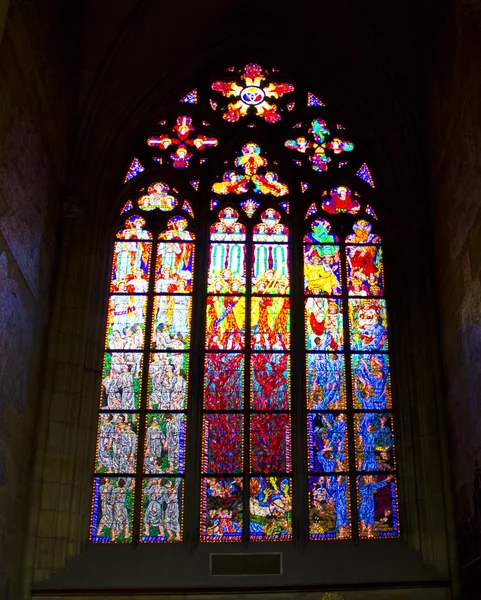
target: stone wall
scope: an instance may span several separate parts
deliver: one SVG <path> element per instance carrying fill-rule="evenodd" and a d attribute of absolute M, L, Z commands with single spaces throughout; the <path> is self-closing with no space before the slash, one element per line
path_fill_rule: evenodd
<path fill-rule="evenodd" d="M 0 597 L 4 600 L 17 599 L 27 523 L 29 489 L 35 438 L 39 392 L 43 379 L 41 355 L 44 344 L 44 333 L 49 316 L 48 305 L 54 262 L 59 201 L 60 175 L 65 167 L 62 156 L 66 155 L 65 136 L 65 101 L 60 102 L 58 93 L 62 71 L 47 41 L 53 22 L 47 13 L 38 13 L 31 2 L 11 3 L 5 30 L 0 26 L 0 86 L 0 426 Z M 3 2 L 0 17 L 5 15 Z M 47 106 L 53 111 L 47 114 Z"/>
<path fill-rule="evenodd" d="M 481 256 L 481 2 L 471 0 L 454 4 L 440 28 L 435 51 L 429 52 L 432 77 L 429 81 L 429 116 L 428 149 L 432 162 L 431 178 L 437 269 L 437 290 L 439 299 L 443 360 L 444 385 L 447 401 L 448 427 L 454 486 L 456 527 L 461 571 L 465 586 L 463 598 L 481 598 L 481 282 L 480 278 Z"/>

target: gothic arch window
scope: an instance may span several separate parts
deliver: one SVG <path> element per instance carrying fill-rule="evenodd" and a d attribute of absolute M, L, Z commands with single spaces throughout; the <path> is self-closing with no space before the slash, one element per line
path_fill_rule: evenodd
<path fill-rule="evenodd" d="M 249 64 L 242 68 L 230 67 L 217 78 L 203 80 L 170 108 L 137 148 L 125 176 L 113 251 L 94 474 L 90 540 L 101 543 L 183 543 L 187 536 L 203 543 L 349 539 L 399 537 L 398 499 L 383 262 L 373 177 L 356 144 L 316 95 L 272 69 Z"/>

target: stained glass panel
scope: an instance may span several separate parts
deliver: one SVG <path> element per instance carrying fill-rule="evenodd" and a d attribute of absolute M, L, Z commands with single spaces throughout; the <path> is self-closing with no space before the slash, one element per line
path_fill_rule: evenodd
<path fill-rule="evenodd" d="M 330 214 L 337 214 L 342 213 L 355 214 L 360 211 L 361 206 L 359 202 L 356 198 L 357 194 L 352 192 L 350 189 L 344 186 L 339 186 L 331 190 L 331 196 L 325 199 L 322 203 L 322 209 Z"/>
<path fill-rule="evenodd" d="M 144 229 L 145 223 L 146 225 L 145 219 L 137 215 L 134 215 L 125 220 L 125 228 L 119 231 L 116 236 L 117 239 L 121 239 L 129 241 L 140 240 L 148 240 L 152 238 L 152 236 L 150 232 Z M 141 266 L 140 264 L 135 266 Z"/>
<path fill-rule="evenodd" d="M 146 431 L 144 457 L 144 472 L 150 474 L 180 474 L 184 473 L 185 467 L 185 449 L 186 415 L 182 413 L 153 413 L 146 416 Z"/>
<path fill-rule="evenodd" d="M 307 364 L 307 408 L 312 410 L 346 409 L 345 370 L 344 355 L 339 353 L 331 352 L 330 353 L 308 354 L 306 358 Z"/>
<path fill-rule="evenodd" d="M 339 247 L 330 243 L 325 245 L 304 245 L 304 287 L 306 293 L 317 295 L 341 295 L 341 276 Z"/>
<path fill-rule="evenodd" d="M 99 414 L 97 451 L 96 458 L 95 473 L 102 474 L 108 473 L 131 474 L 135 471 L 137 448 L 138 416 L 133 414 L 125 413 L 116 414 L 104 413 Z"/>
<path fill-rule="evenodd" d="M 245 241 L 246 237 L 246 228 L 244 224 L 238 221 L 239 213 L 230 207 L 227 207 L 219 212 L 219 221 L 211 225 L 210 230 L 210 237 L 211 241 L 224 242 L 236 242 Z"/>
<path fill-rule="evenodd" d="M 210 256 L 208 278 L 208 293 L 241 293 L 245 292 L 246 271 L 246 258 L 245 254 L 246 250 L 244 243 L 236 244 L 210 243 Z"/>
<path fill-rule="evenodd" d="M 388 349 L 388 337 L 386 311 L 385 300 L 381 299 L 349 299 L 349 306 L 350 336 L 352 350 L 374 351 Z"/>
<path fill-rule="evenodd" d="M 243 408 L 244 385 L 244 358 L 243 354 L 237 353 L 207 353 L 205 357 L 204 380 L 204 409 L 211 410 L 235 410 Z"/>
<path fill-rule="evenodd" d="M 305 235 L 304 242 L 309 243 L 333 243 L 338 241 L 337 236 L 331 233 L 331 226 L 329 222 L 324 219 L 315 219 L 311 224 L 312 232 Z"/>
<path fill-rule="evenodd" d="M 354 398 L 354 408 L 368 410 L 380 410 L 392 407 L 391 394 L 391 387 L 389 365 L 389 356 L 385 354 L 352 354 L 351 359 L 352 383 Z"/>
<path fill-rule="evenodd" d="M 229 477 L 211 478 L 202 478 L 201 503 L 201 529 L 200 533 L 201 541 L 206 542 L 241 541 L 243 530 L 243 481 L 241 477 Z"/>
<path fill-rule="evenodd" d="M 251 444 L 250 467 L 251 471 L 255 473 L 277 473 L 290 472 L 291 468 L 291 438 L 290 415 L 286 413 L 255 413 L 251 415 Z"/>
<path fill-rule="evenodd" d="M 325 350 L 337 352 L 343 349 L 343 308 L 341 299 L 331 299 L 320 297 L 312 297 L 305 300 L 306 345 L 308 350 L 325 351 Z"/>
<path fill-rule="evenodd" d="M 112 410 L 129 410 L 138 409 L 140 401 L 142 368 L 143 358 L 141 352 L 105 352 L 103 369 L 101 399 L 101 408 Z"/>
<path fill-rule="evenodd" d="M 184 353 L 156 352 L 150 354 L 147 408 L 150 410 L 185 410 L 187 406 L 187 377 L 189 366 L 189 355 Z"/>
<path fill-rule="evenodd" d="M 287 244 L 254 244 L 253 251 L 254 258 L 252 272 L 252 292 L 262 294 L 279 294 L 281 295 L 289 293 L 289 253 Z"/>
<path fill-rule="evenodd" d="M 353 233 L 348 235 L 346 238 L 346 244 L 376 244 L 381 242 L 380 237 L 376 234 L 372 232 L 372 224 L 365 220 L 359 220 L 353 224 Z"/>
<path fill-rule="evenodd" d="M 220 474 L 227 473 L 238 473 L 242 472 L 243 464 L 243 418 L 242 414 L 222 413 L 204 414 L 203 419 L 202 440 L 202 469 L 204 473 L 216 473 Z"/>
<path fill-rule="evenodd" d="M 377 413 L 372 413 L 354 414 L 354 421 L 356 437 L 355 449 L 357 470 L 364 471 L 388 471 L 395 469 L 395 459 L 394 438 L 392 424 L 392 416 L 388 413 Z"/>
<path fill-rule="evenodd" d="M 250 541 L 288 541 L 292 539 L 292 501 L 291 478 L 272 476 L 268 477 L 250 477 L 250 499 L 249 503 L 250 511 Z"/>
<path fill-rule="evenodd" d="M 251 408 L 257 410 L 283 410 L 290 408 L 290 355 L 283 353 L 253 353 L 251 356 Z"/>
<path fill-rule="evenodd" d="M 114 252 L 110 290 L 111 292 L 132 293 L 147 293 L 149 284 L 148 282 L 151 251 L 151 242 L 137 242 L 117 241 L 114 245 Z"/>
<path fill-rule="evenodd" d="M 398 505 L 397 484 L 395 475 L 383 475 L 365 475 L 357 477 L 357 499 L 359 530 L 359 537 L 368 539 L 399 536 L 399 516 Z"/>
<path fill-rule="evenodd" d="M 309 471 L 314 472 L 325 472 L 329 473 L 348 470 L 348 463 L 347 448 L 348 444 L 347 435 L 347 417 L 345 413 L 307 413 L 308 447 Z"/>
<path fill-rule="evenodd" d="M 155 279 L 155 291 L 159 293 L 188 293 L 192 291 L 194 260 L 194 245 L 191 243 L 186 243 L 175 241 L 169 242 L 159 242 L 157 248 L 157 253 Z"/>
<path fill-rule="evenodd" d="M 349 479 L 344 475 L 337 475 L 333 476 L 308 477 L 309 497 L 309 534 L 311 540 L 349 539 L 351 535 L 350 502 Z"/>
<path fill-rule="evenodd" d="M 145 296 L 121 295 L 112 295 L 109 299 L 108 310 L 107 327 L 106 348 L 113 350 L 120 350 L 124 349 L 139 350 L 143 349 L 144 342 L 145 314 L 147 300 Z"/>
<path fill-rule="evenodd" d="M 167 229 L 159 234 L 159 239 L 169 241 L 185 241 L 194 240 L 195 238 L 194 234 L 187 230 L 188 224 L 187 220 L 183 217 L 179 215 L 174 216 L 167 223 Z"/>
<path fill-rule="evenodd" d="M 222 296 L 218 297 L 208 296 L 207 301 L 206 344 L 206 349 L 213 350 L 240 350 L 244 348 L 245 324 L 245 298 L 237 296 Z"/>
<path fill-rule="evenodd" d="M 93 487 L 93 497 L 91 515 L 91 534 L 90 538 L 92 542 L 103 543 L 113 542 L 120 543 L 128 543 L 132 541 L 132 529 L 135 479 L 131 477 L 95 477 Z"/>
<path fill-rule="evenodd" d="M 169 192 L 169 186 L 163 182 L 155 182 L 148 186 L 147 193 L 140 196 L 138 200 L 138 205 L 142 210 L 147 211 L 159 210 L 165 212 L 171 211 L 177 206 L 178 202 L 176 198 L 171 194 Z"/>
<path fill-rule="evenodd" d="M 152 348 L 156 350 L 184 350 L 189 348 L 190 342 L 191 300 L 191 296 L 157 296 L 154 298 L 152 331 Z"/>
<path fill-rule="evenodd" d="M 290 347 L 290 302 L 289 298 L 275 297 L 264 297 L 252 297 L 251 332 L 251 348 L 254 350 L 288 350 Z"/>
<path fill-rule="evenodd" d="M 355 246 L 346 245 L 349 296 L 384 296 L 384 291 L 382 250 L 380 246 L 361 245 Z"/>
<path fill-rule="evenodd" d="M 143 480 L 142 489 L 141 530 L 140 541 L 145 543 L 160 542 L 182 542 L 183 484 L 183 478 L 163 477 L 161 478 L 147 478 Z"/>
<path fill-rule="evenodd" d="M 131 163 L 127 172 L 124 179 L 124 183 L 126 183 L 132 179 L 145 170 L 141 163 L 140 162 L 137 158 L 134 158 Z"/>

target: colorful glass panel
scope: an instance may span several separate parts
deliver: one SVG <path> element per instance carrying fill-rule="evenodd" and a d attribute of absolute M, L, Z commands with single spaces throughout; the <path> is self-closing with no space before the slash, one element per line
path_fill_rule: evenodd
<path fill-rule="evenodd" d="M 168 220 L 167 225 L 168 229 L 159 234 L 159 239 L 163 240 L 172 241 L 183 241 L 194 240 L 195 238 L 194 234 L 187 230 L 188 224 L 187 220 L 183 217 L 178 215 Z"/>
<path fill-rule="evenodd" d="M 186 415 L 182 413 L 170 413 L 153 413 L 147 415 L 146 420 L 146 431 L 144 455 L 144 473 L 149 474 L 183 474 L 185 470 L 185 449 Z"/>
<path fill-rule="evenodd" d="M 241 477 L 226 477 L 216 478 L 202 478 L 201 501 L 201 520 L 200 537 L 202 542 L 223 542 L 227 541 L 236 542 L 241 541 L 243 530 L 243 481 Z"/>
<path fill-rule="evenodd" d="M 184 103 L 197 104 L 197 89 L 193 89 L 178 102 Z"/>
<path fill-rule="evenodd" d="M 254 200 L 250 199 L 243 201 L 239 204 L 243 209 L 249 218 L 253 216 L 257 209 L 260 205 L 260 203 Z"/>
<path fill-rule="evenodd" d="M 261 222 L 254 226 L 253 233 L 253 242 L 268 242 L 279 244 L 288 242 L 288 227 L 280 222 L 281 218 L 280 214 L 275 209 L 269 208 L 261 214 Z"/>
<path fill-rule="evenodd" d="M 385 354 L 352 354 L 351 359 L 352 383 L 355 409 L 372 410 L 380 410 L 387 409 L 392 407 L 390 374 L 389 363 L 389 356 Z"/>
<path fill-rule="evenodd" d="M 189 293 L 192 291 L 194 260 L 194 245 L 190 243 L 175 241 L 169 242 L 159 242 L 157 248 L 156 268 L 155 279 L 155 291 L 158 293 Z"/>
<path fill-rule="evenodd" d="M 206 349 L 213 350 L 240 350 L 244 348 L 245 340 L 245 298 L 237 296 L 221 296 L 217 297 L 209 296 L 207 300 L 206 341 Z"/>
<path fill-rule="evenodd" d="M 95 473 L 100 474 L 131 474 L 135 472 L 137 449 L 138 421 L 138 415 L 127 413 L 101 413 L 99 416 L 97 451 L 96 456 Z"/>
<path fill-rule="evenodd" d="M 309 107 L 316 106 L 325 106 L 315 95 L 310 92 L 308 92 L 308 100 L 307 104 Z"/>
<path fill-rule="evenodd" d="M 189 369 L 189 353 L 154 352 L 150 354 L 147 407 L 150 410 L 185 410 L 187 406 L 187 376 Z M 171 345 L 174 340 L 170 340 Z"/>
<path fill-rule="evenodd" d="M 210 256 L 208 276 L 208 292 L 217 294 L 224 293 L 242 293 L 245 291 L 246 271 L 246 248 L 244 243 L 210 243 Z"/>
<path fill-rule="evenodd" d="M 381 242 L 380 237 L 376 234 L 372 232 L 372 224 L 365 220 L 359 220 L 353 224 L 353 233 L 348 235 L 346 238 L 346 244 L 376 244 Z"/>
<path fill-rule="evenodd" d="M 142 364 L 143 358 L 141 353 L 129 351 L 130 352 L 105 352 L 102 376 L 101 401 L 101 408 L 109 410 L 129 410 L 138 409 L 140 401 L 142 368 Z"/>
<path fill-rule="evenodd" d="M 237 99 L 235 101 L 228 103 L 223 113 L 223 119 L 229 122 L 235 122 L 248 114 L 255 114 L 269 123 L 275 123 L 281 120 L 281 114 L 277 103 L 273 103 L 272 100 L 277 100 L 294 91 L 294 86 L 289 83 L 280 83 L 270 80 L 269 71 L 256 64 L 248 64 L 238 75 L 237 81 L 217 81 L 212 83 L 212 89 L 225 97 Z"/>
<path fill-rule="evenodd" d="M 348 471 L 348 460 L 347 417 L 345 413 L 308 413 L 307 418 L 309 472 L 328 473 Z"/>
<path fill-rule="evenodd" d="M 239 213 L 235 210 L 229 207 L 228 207 L 219 211 L 219 221 L 210 226 L 210 237 L 211 241 L 222 242 L 238 242 L 245 241 L 246 237 L 246 228 L 244 224 L 238 221 Z"/>
<path fill-rule="evenodd" d="M 384 282 L 382 250 L 380 246 L 360 245 L 354 246 L 346 245 L 348 283 L 349 295 L 354 296 L 384 296 Z"/>
<path fill-rule="evenodd" d="M 309 353 L 306 358 L 307 364 L 307 409 L 312 410 L 346 409 L 345 370 L 344 355 L 339 353 L 331 352 L 324 352 L 315 354 Z"/>
<path fill-rule="evenodd" d="M 371 351 L 384 350 L 388 350 L 388 337 L 387 322 L 385 300 L 381 299 L 370 299 L 350 298 L 349 305 L 350 341 L 352 350 Z"/>
<path fill-rule="evenodd" d="M 253 353 L 251 356 L 251 408 L 255 410 L 285 410 L 290 408 L 290 355 L 283 353 Z"/>
<path fill-rule="evenodd" d="M 250 498 L 249 502 L 250 516 L 250 541 L 288 541 L 292 539 L 292 500 L 291 477 L 269 476 L 267 477 L 250 477 Z"/>
<path fill-rule="evenodd" d="M 366 163 L 363 163 L 363 164 L 360 168 L 356 173 L 356 175 L 373 188 L 375 187 L 373 179 L 369 169 Z"/>
<path fill-rule="evenodd" d="M 150 232 L 144 229 L 146 223 L 144 219 L 138 215 L 134 215 L 126 219 L 125 224 L 125 228 L 121 230 L 117 234 L 115 238 L 129 241 L 140 240 L 149 240 L 153 237 Z"/>
<path fill-rule="evenodd" d="M 205 356 L 204 379 L 204 409 L 211 410 L 238 410 L 243 408 L 244 386 L 244 355 L 240 353 L 207 353 Z"/>
<path fill-rule="evenodd" d="M 169 186 L 162 182 L 155 182 L 148 186 L 147 193 L 139 197 L 138 204 L 141 209 L 147 211 L 152 211 L 157 209 L 166 212 L 173 210 L 177 206 L 178 202 L 176 198 L 173 195 L 169 194 Z"/>
<path fill-rule="evenodd" d="M 243 417 L 241 414 L 225 413 L 208 413 L 203 415 L 202 444 L 202 469 L 204 473 L 219 474 L 231 473 L 233 474 L 242 472 L 243 464 Z"/>
<path fill-rule="evenodd" d="M 138 175 L 145 170 L 143 166 L 137 158 L 134 158 L 131 163 L 124 179 L 124 183 L 126 183 Z"/>
<path fill-rule="evenodd" d="M 152 244 L 149 242 L 138 242 L 116 241 L 114 245 L 114 254 L 112 264 L 112 272 L 110 290 L 111 292 L 130 293 L 147 293 L 149 285 L 149 271 L 151 256 L 151 248 Z"/>
<path fill-rule="evenodd" d="M 397 484 L 395 475 L 362 475 L 357 477 L 357 498 L 359 533 L 360 538 L 370 539 L 399 536 L 399 517 Z"/>
<path fill-rule="evenodd" d="M 144 345 L 145 313 L 147 300 L 145 296 L 123 295 L 117 295 L 115 294 L 110 297 L 108 307 L 107 327 L 106 348 L 113 350 L 125 349 L 142 350 Z"/>
<path fill-rule="evenodd" d="M 190 344 L 191 297 L 182 295 L 163 295 L 154 297 L 153 312 L 151 347 L 156 350 L 185 350 L 189 348 Z"/>
<path fill-rule="evenodd" d="M 311 540 L 349 539 L 351 535 L 350 502 L 349 479 L 344 475 L 318 476 L 308 478 L 309 498 L 309 535 Z"/>
<path fill-rule="evenodd" d="M 290 472 L 291 468 L 291 430 L 290 415 L 286 413 L 255 413 L 251 415 L 251 443 L 250 466 L 251 471 L 255 473 L 275 473 Z"/>
<path fill-rule="evenodd" d="M 176 477 L 168 477 L 156 478 L 144 478 L 142 488 L 141 527 L 140 541 L 144 543 L 161 542 L 181 542 L 183 537 L 182 511 L 183 505 L 183 479 Z"/>
<path fill-rule="evenodd" d="M 189 202 L 188 201 L 184 201 L 182 205 L 182 210 L 188 214 L 191 218 L 194 218 L 194 214 L 191 206 Z"/>
<path fill-rule="evenodd" d="M 305 302 L 306 344 L 307 350 L 324 351 L 332 351 L 337 352 L 343 350 L 344 339 L 343 322 L 343 308 L 341 299 L 337 299 L 321 297 L 308 297 Z"/>
<path fill-rule="evenodd" d="M 311 225 L 312 232 L 305 235 L 304 242 L 309 243 L 330 243 L 337 242 L 338 240 L 337 236 L 331 233 L 331 226 L 329 222 L 324 219 L 316 219 Z"/>
<path fill-rule="evenodd" d="M 133 210 L 133 205 L 131 201 L 132 200 L 128 200 L 123 207 L 120 214 L 123 214 L 130 211 L 131 210 Z"/>
<path fill-rule="evenodd" d="M 289 252 L 287 244 L 254 244 L 253 251 L 254 258 L 252 272 L 252 292 L 262 294 L 279 294 L 283 295 L 289 293 Z"/>
<path fill-rule="evenodd" d="M 315 245 L 304 245 L 304 281 L 305 291 L 310 294 L 319 295 L 340 295 L 342 291 L 341 288 L 341 275 L 339 247 L 333 244 Z"/>
<path fill-rule="evenodd" d="M 368 413 L 355 414 L 354 419 L 356 439 L 355 447 L 356 459 L 356 467 L 358 471 L 392 471 L 395 467 L 395 454 L 392 421 L 392 416 L 388 413 Z"/>
<path fill-rule="evenodd" d="M 355 198 L 356 194 L 354 193 L 348 188 L 344 186 L 340 186 L 331 190 L 331 196 L 325 199 L 322 203 L 322 209 L 331 214 L 345 213 L 352 214 L 359 212 L 361 207 L 359 201 Z"/>
<path fill-rule="evenodd" d="M 251 301 L 251 348 L 254 350 L 288 350 L 290 347 L 290 300 L 286 297 L 253 297 Z"/>
<path fill-rule="evenodd" d="M 106 543 L 110 542 L 121 543 L 128 543 L 132 541 L 132 531 L 135 479 L 131 477 L 95 477 L 93 484 L 93 495 L 91 517 L 91 528 L 90 541 L 98 543 Z"/>
<path fill-rule="evenodd" d="M 217 182 L 212 185 L 212 191 L 220 195 L 235 194 L 243 194 L 249 192 L 249 187 L 252 183 L 252 192 L 264 195 L 268 194 L 277 197 L 283 196 L 288 194 L 289 190 L 287 185 L 279 180 L 277 173 L 268 170 L 265 174 L 258 172 L 258 169 L 266 167 L 268 163 L 266 158 L 261 156 L 261 150 L 260 146 L 253 142 L 249 142 L 241 148 L 241 155 L 236 158 L 234 162 L 235 166 L 243 170 L 242 175 L 233 170 L 226 171 L 223 175 L 221 182 Z"/>

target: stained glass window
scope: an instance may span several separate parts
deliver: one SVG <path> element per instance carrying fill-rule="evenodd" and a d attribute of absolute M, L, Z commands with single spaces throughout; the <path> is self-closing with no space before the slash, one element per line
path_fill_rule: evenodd
<path fill-rule="evenodd" d="M 307 536 L 311 541 L 398 537 L 399 523 L 394 414 L 391 388 L 389 332 L 382 245 L 378 226 L 378 194 L 369 168 L 361 157 L 362 142 L 352 143 L 349 131 L 330 116 L 329 109 L 318 96 L 297 85 L 276 69 L 249 62 L 202 81 L 179 101 L 176 111 L 160 117 L 129 157 L 125 188 L 117 206 L 120 216 L 113 247 L 95 454 L 90 541 L 98 543 L 182 543 L 188 538 L 208 542 L 286 542 Z"/>

